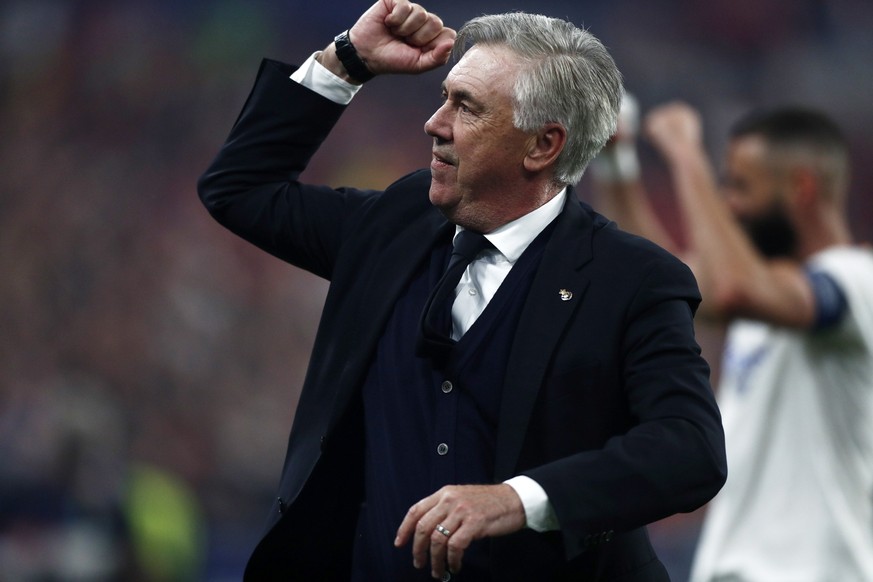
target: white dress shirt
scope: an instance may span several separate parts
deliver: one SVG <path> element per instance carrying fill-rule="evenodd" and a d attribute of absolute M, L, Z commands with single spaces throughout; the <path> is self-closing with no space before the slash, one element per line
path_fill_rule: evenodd
<path fill-rule="evenodd" d="M 484 310 L 511 269 L 523 252 L 542 230 L 560 214 L 563 208 L 566 196 L 566 188 L 548 202 L 535 210 L 486 234 L 485 238 L 496 248 L 484 251 L 468 266 L 456 288 L 456 298 L 452 307 L 452 318 L 453 322 L 452 337 L 457 340 L 467 331 Z M 456 227 L 456 234 L 461 231 L 463 227 Z"/>
<path fill-rule="evenodd" d="M 487 250 L 468 266 L 455 290 L 456 298 L 452 306 L 453 338 L 458 339 L 468 330 L 483 311 L 515 263 L 527 247 L 548 224 L 561 213 L 567 194 L 566 187 L 550 201 L 533 211 L 485 235 L 495 248 Z M 330 72 L 315 59 L 319 52 L 312 54 L 290 78 L 335 103 L 347 105 L 362 86 L 349 83 Z M 559 525 L 546 493 L 538 483 L 529 477 L 521 475 L 504 481 L 518 493 L 524 507 L 527 527 L 539 531 L 558 530 Z M 462 228 L 457 226 L 456 235 Z"/>

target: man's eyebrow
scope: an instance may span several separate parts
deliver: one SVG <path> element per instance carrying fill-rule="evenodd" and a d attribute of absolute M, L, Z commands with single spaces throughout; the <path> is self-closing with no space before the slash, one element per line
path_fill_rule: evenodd
<path fill-rule="evenodd" d="M 481 107 L 483 104 L 466 89 L 456 89 L 449 91 L 446 86 L 445 82 L 442 82 L 441 89 L 443 94 L 455 101 L 464 101 Z"/>

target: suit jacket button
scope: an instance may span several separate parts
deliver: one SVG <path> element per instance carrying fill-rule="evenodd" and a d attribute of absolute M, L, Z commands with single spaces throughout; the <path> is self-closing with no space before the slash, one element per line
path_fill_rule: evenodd
<path fill-rule="evenodd" d="M 325 440 L 326 442 L 325 436 L 321 436 L 320 439 L 320 451 L 323 452 L 324 452 L 325 448 Z"/>
<path fill-rule="evenodd" d="M 286 508 L 286 504 L 282 497 L 277 497 L 278 510 L 280 515 L 284 514 L 285 508 Z"/>

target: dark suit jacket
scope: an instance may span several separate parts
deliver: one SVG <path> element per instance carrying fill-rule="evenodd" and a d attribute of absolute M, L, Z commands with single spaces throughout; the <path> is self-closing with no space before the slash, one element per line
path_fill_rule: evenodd
<path fill-rule="evenodd" d="M 505 379 L 497 438 L 495 482 L 524 473 L 544 487 L 560 521 L 562 531 L 543 534 L 527 530 L 491 541 L 496 580 L 664 580 L 667 576 L 651 548 L 643 525 L 663 517 L 699 508 L 719 490 L 726 476 L 722 425 L 708 380 L 709 370 L 694 339 L 692 317 L 700 296 L 690 271 L 673 256 L 645 240 L 627 234 L 575 198 L 572 192 L 547 246 L 522 312 Z M 452 226 L 428 201 L 429 171 L 414 172 L 380 192 L 303 185 L 297 179 L 344 109 L 287 79 L 293 68 L 265 60 L 253 90 L 224 147 L 199 184 L 201 198 L 212 215 L 226 227 L 279 258 L 331 281 L 309 368 L 291 432 L 279 490 L 280 500 L 270 515 L 267 531 L 248 564 L 248 578 L 303 579 L 348 579 L 348 549 L 360 500 L 361 446 L 359 392 L 375 346 L 394 303 L 417 266 Z"/>

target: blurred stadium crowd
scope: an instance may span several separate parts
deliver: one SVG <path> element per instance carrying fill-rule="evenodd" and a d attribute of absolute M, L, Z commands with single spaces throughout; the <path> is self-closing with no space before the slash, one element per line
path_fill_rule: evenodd
<path fill-rule="evenodd" d="M 0 580 L 236 580 L 259 532 L 278 477 L 288 431 L 326 284 L 246 246 L 212 222 L 196 198 L 195 183 L 226 135 L 247 94 L 262 56 L 298 63 L 350 24 L 369 2 L 344 0 L 330 2 L 243 0 L 0 0 L 0 459 Z M 754 106 L 788 102 L 821 107 L 844 127 L 852 144 L 855 173 L 850 212 L 857 238 L 873 242 L 873 35 L 873 4 L 867 0 L 542 0 L 436 1 L 423 4 L 453 27 L 480 13 L 520 9 L 564 17 L 586 26 L 609 46 L 643 108 L 678 97 L 702 109 L 713 155 L 719 157 L 726 128 L 737 115 Z M 385 186 L 389 179 L 428 163 L 430 144 L 420 128 L 438 102 L 441 73 L 421 78 L 377 79 L 361 93 L 309 170 L 308 179 L 336 185 Z M 658 524 L 652 530 L 677 580 L 681 581 L 696 537 L 695 515 Z M 666 173 L 644 149 L 644 173 L 664 215 L 673 216 Z M 718 355 L 702 334 L 706 354 Z"/>

